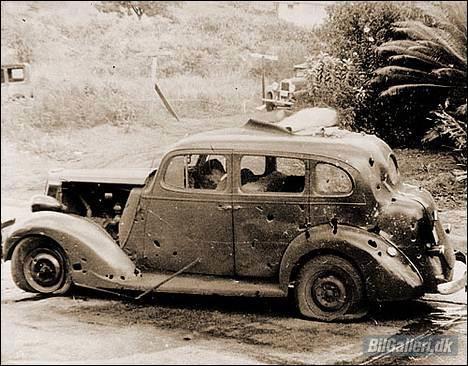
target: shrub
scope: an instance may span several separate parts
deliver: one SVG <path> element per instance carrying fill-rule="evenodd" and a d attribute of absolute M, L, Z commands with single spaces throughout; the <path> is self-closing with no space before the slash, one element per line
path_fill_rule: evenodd
<path fill-rule="evenodd" d="M 306 76 L 308 93 L 302 99 L 308 104 L 314 106 L 328 106 L 337 109 L 341 115 L 341 123 L 345 126 L 352 127 L 355 116 L 354 105 L 359 104 L 364 92 L 362 88 L 357 88 L 363 75 L 357 71 L 356 67 L 350 59 L 339 59 L 326 53 L 322 53 L 308 59 L 308 68 Z"/>
<path fill-rule="evenodd" d="M 410 144 L 414 141 L 415 126 L 421 121 L 418 112 L 421 106 L 417 103 L 410 103 L 400 104 L 378 99 L 378 93 L 369 82 L 377 68 L 382 65 L 382 61 L 375 52 L 376 48 L 383 43 L 392 39 L 393 35 L 391 26 L 394 22 L 409 19 L 418 19 L 423 17 L 423 12 L 411 4 L 400 2 L 346 2 L 331 6 L 328 10 L 329 14 L 323 32 L 327 41 L 327 49 L 330 54 L 340 60 L 348 60 L 354 65 L 355 71 L 359 76 L 350 79 L 350 83 L 346 87 L 350 89 L 344 93 L 349 96 L 359 90 L 359 99 L 349 98 L 345 99 L 343 108 L 350 110 L 355 117 L 355 128 L 369 132 L 375 133 L 394 146 Z"/>

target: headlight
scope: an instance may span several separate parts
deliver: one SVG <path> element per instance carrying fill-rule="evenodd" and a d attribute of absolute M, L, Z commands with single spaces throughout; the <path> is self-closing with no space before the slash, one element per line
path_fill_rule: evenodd
<path fill-rule="evenodd" d="M 290 84 L 289 90 L 290 92 L 294 92 L 295 90 L 295 85 L 294 84 Z"/>
<path fill-rule="evenodd" d="M 279 83 L 275 82 L 271 85 L 273 91 L 277 91 L 279 87 Z"/>

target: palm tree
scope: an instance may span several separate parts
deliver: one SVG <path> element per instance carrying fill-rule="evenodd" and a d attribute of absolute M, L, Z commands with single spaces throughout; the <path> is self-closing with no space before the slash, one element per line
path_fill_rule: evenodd
<path fill-rule="evenodd" d="M 433 26 L 428 26 L 419 21 L 406 21 L 394 23 L 394 32 L 405 39 L 386 42 L 377 49 L 379 55 L 386 59 L 390 65 L 379 69 L 375 73 L 374 83 L 380 84 L 385 88 L 380 96 L 405 96 L 423 93 L 426 96 L 434 96 L 435 101 L 440 96 L 460 98 L 466 98 L 467 42 L 467 13 L 466 2 L 453 2 L 451 3 L 443 3 L 426 9 L 433 20 Z"/>
<path fill-rule="evenodd" d="M 442 2 L 436 5 L 426 6 L 425 10 L 431 24 L 427 25 L 420 21 L 406 21 L 394 23 L 394 30 L 399 39 L 384 43 L 377 50 L 378 54 L 387 61 L 388 66 L 377 69 L 371 84 L 381 89 L 380 97 L 385 98 L 398 98 L 421 101 L 428 106 L 428 121 L 432 122 L 425 140 L 432 140 L 437 137 L 448 137 L 459 152 L 461 146 L 466 150 L 466 125 L 464 121 L 466 117 L 467 91 L 467 9 L 465 2 Z M 443 105 L 441 113 L 439 105 Z M 458 136 L 455 140 L 450 136 Z M 443 113 L 449 113 L 450 117 Z M 466 154 L 464 160 L 466 165 Z"/>

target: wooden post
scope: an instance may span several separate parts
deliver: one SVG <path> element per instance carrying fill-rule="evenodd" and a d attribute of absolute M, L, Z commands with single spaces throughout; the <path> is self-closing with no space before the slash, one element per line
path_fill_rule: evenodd
<path fill-rule="evenodd" d="M 262 66 L 262 104 L 265 104 L 264 100 L 266 96 L 265 76 L 265 59 L 272 61 L 277 61 L 278 57 L 275 55 L 271 55 L 255 53 L 251 53 L 250 56 L 256 58 L 261 58 Z"/>
<path fill-rule="evenodd" d="M 262 54 L 262 59 L 261 57 L 262 63 L 262 99 L 265 99 L 265 67 L 264 60 L 265 58 Z M 263 103 L 264 105 L 264 102 Z"/>

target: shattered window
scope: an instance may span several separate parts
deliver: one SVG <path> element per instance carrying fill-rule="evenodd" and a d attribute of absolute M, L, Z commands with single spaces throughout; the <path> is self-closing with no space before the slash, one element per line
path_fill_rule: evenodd
<path fill-rule="evenodd" d="M 331 195 L 342 194 L 347 194 L 351 192 L 353 187 L 351 179 L 347 173 L 342 169 L 336 166 L 330 164 L 324 163 L 317 163 L 315 170 L 315 183 L 316 191 L 321 194 Z"/>
<path fill-rule="evenodd" d="M 249 193 L 280 192 L 287 193 L 299 193 L 304 191 L 305 181 L 305 164 L 303 160 L 292 158 L 286 158 L 271 156 L 244 156 L 241 160 L 241 167 L 240 174 L 242 191 Z"/>
<path fill-rule="evenodd" d="M 225 190 L 227 180 L 226 157 L 221 155 L 208 155 L 188 154 L 174 157 L 170 161 L 165 174 L 164 181 L 169 186 L 180 189 L 220 190 Z"/>

